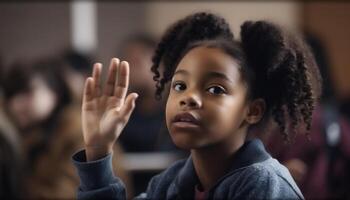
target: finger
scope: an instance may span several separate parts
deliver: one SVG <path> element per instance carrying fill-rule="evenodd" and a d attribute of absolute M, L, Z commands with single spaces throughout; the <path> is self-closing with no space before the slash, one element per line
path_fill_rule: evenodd
<path fill-rule="evenodd" d="M 125 97 L 127 93 L 129 82 L 129 66 L 128 62 L 124 61 L 122 61 L 118 68 L 118 75 L 115 88 L 114 94 L 115 96 L 119 101 L 117 106 L 121 106 L 124 103 Z"/>
<path fill-rule="evenodd" d="M 120 110 L 122 116 L 124 116 L 125 121 L 128 121 L 135 107 L 135 102 L 138 97 L 138 94 L 136 93 L 132 93 L 128 95 L 125 101 L 124 105 L 121 110 L 121 112 Z"/>
<path fill-rule="evenodd" d="M 101 63 L 98 63 L 94 64 L 93 72 L 94 88 L 94 96 L 97 97 L 101 96 L 101 90 L 102 92 L 100 80 L 101 80 L 102 65 Z"/>
<path fill-rule="evenodd" d="M 94 91 L 93 93 L 94 88 L 93 83 L 94 85 L 93 80 L 93 78 L 92 77 L 88 77 L 85 82 L 83 96 L 83 103 L 86 102 L 93 100 L 94 96 Z"/>
<path fill-rule="evenodd" d="M 107 96 L 112 96 L 114 93 L 114 89 L 116 78 L 117 69 L 120 62 L 120 60 L 116 58 L 113 58 L 110 63 L 110 64 L 107 77 L 106 84 L 104 91 L 104 94 Z"/>

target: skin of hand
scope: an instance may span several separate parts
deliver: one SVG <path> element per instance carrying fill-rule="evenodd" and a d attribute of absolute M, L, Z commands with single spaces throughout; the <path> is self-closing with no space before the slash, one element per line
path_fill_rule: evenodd
<path fill-rule="evenodd" d="M 128 121 L 135 106 L 135 101 L 139 94 L 133 93 L 126 96 L 129 85 L 129 64 L 125 61 L 120 62 L 118 58 L 113 58 L 110 63 L 110 64 L 106 81 L 102 90 L 101 80 L 102 64 L 98 63 L 94 64 L 93 69 L 92 77 L 88 77 L 85 82 L 82 106 L 82 125 L 87 161 L 91 161 L 99 159 L 105 156 L 113 151 L 113 146 Z"/>

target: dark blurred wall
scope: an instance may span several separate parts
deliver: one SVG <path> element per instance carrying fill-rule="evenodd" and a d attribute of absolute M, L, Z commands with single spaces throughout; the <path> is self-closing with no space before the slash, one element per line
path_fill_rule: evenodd
<path fill-rule="evenodd" d="M 14 59 L 25 58 L 33 59 L 48 55 L 54 55 L 58 49 L 64 48 L 70 45 L 70 27 L 69 4 L 64 2 L 44 3 L 42 1 L 31 3 L 11 3 L 9 1 L 5 3 L 0 3 L 0 54 L 3 58 L 5 63 L 12 63 Z"/>
<path fill-rule="evenodd" d="M 15 2 L 11 3 L 9 1 L 5 3 L 0 3 L 0 54 L 6 64 L 11 63 L 16 59 L 24 57 L 30 59 L 50 55 L 54 55 L 63 49 L 71 46 L 71 33 L 70 12 L 71 6 L 70 1 L 47 3 L 40 1 L 32 3 Z M 107 1 L 97 3 L 97 44 L 96 51 L 92 52 L 93 56 L 96 56 L 96 60 L 108 64 L 111 57 L 116 56 L 117 48 L 121 41 L 131 33 L 145 30 L 146 22 L 145 7 L 147 3 L 141 2 L 142 3 L 116 2 Z"/>
<path fill-rule="evenodd" d="M 264 16 L 273 19 L 284 18 L 280 23 L 297 27 L 300 20 L 308 30 L 313 30 L 323 40 L 328 51 L 332 68 L 332 76 L 335 80 L 335 87 L 340 98 L 350 97 L 350 69 L 349 65 L 350 59 L 348 55 L 350 51 L 350 3 L 344 2 L 331 3 L 325 2 L 304 2 L 303 11 L 299 13 L 299 5 L 291 3 L 287 4 L 277 3 L 256 3 L 244 4 L 244 2 L 231 2 L 227 4 L 213 4 L 205 3 L 201 4 L 191 3 L 183 4 L 152 2 L 131 3 L 126 1 L 120 2 L 105 1 L 97 3 L 97 35 L 98 45 L 95 52 L 96 60 L 107 64 L 111 57 L 117 56 L 117 48 L 121 41 L 131 33 L 146 30 L 158 34 L 170 24 L 174 18 L 182 17 L 186 13 L 195 10 L 211 10 L 222 14 L 233 22 L 233 27 L 244 19 L 260 19 Z M 0 55 L 6 64 L 11 63 L 16 59 L 23 58 L 33 59 L 48 55 L 54 55 L 64 48 L 69 47 L 71 42 L 70 13 L 70 1 L 56 1 L 48 3 L 41 1 L 31 3 L 17 2 L 12 3 L 9 1 L 0 3 Z M 259 8 L 260 15 L 252 8 Z M 271 16 L 266 14 L 266 10 L 272 13 Z M 302 18 L 297 17 L 303 12 Z M 235 11 L 240 8 L 241 12 Z"/>
<path fill-rule="evenodd" d="M 328 54 L 331 70 L 331 76 L 334 81 L 336 93 L 339 99 L 343 99 L 350 96 L 350 24 L 350 2 L 322 2 L 312 1 L 308 3 L 304 2 L 304 23 L 305 29 L 309 30 L 319 37 L 323 42 Z"/>
<path fill-rule="evenodd" d="M 135 32 L 143 31 L 147 28 L 145 26 L 146 17 L 146 13 L 145 6 L 148 4 L 144 2 L 139 3 L 119 2 L 117 3 L 110 1 L 98 3 L 97 9 L 98 17 L 97 21 L 98 35 L 98 49 L 96 53 L 99 60 L 106 65 L 109 64 L 110 57 L 116 57 L 118 47 L 123 39 L 125 39 L 129 35 Z"/>

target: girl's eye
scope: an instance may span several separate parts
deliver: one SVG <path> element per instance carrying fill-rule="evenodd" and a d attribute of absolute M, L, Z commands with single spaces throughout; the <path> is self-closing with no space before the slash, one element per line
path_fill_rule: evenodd
<path fill-rule="evenodd" d="M 182 91 L 186 89 L 186 85 L 183 83 L 181 83 L 177 82 L 173 84 L 173 87 L 175 91 Z"/>
<path fill-rule="evenodd" d="M 209 88 L 208 87 L 207 91 L 212 94 L 218 95 L 225 94 L 226 92 L 224 88 L 219 86 L 213 86 Z"/>

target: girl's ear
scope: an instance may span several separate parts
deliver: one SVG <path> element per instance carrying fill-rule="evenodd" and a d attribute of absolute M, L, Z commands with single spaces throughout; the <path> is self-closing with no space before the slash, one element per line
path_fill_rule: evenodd
<path fill-rule="evenodd" d="M 249 106 L 248 110 L 249 109 L 246 117 L 246 121 L 250 124 L 255 124 L 259 122 L 262 118 L 264 114 L 266 108 L 266 104 L 264 99 L 258 98 L 260 99 L 256 99 L 251 102 L 250 102 Z"/>

